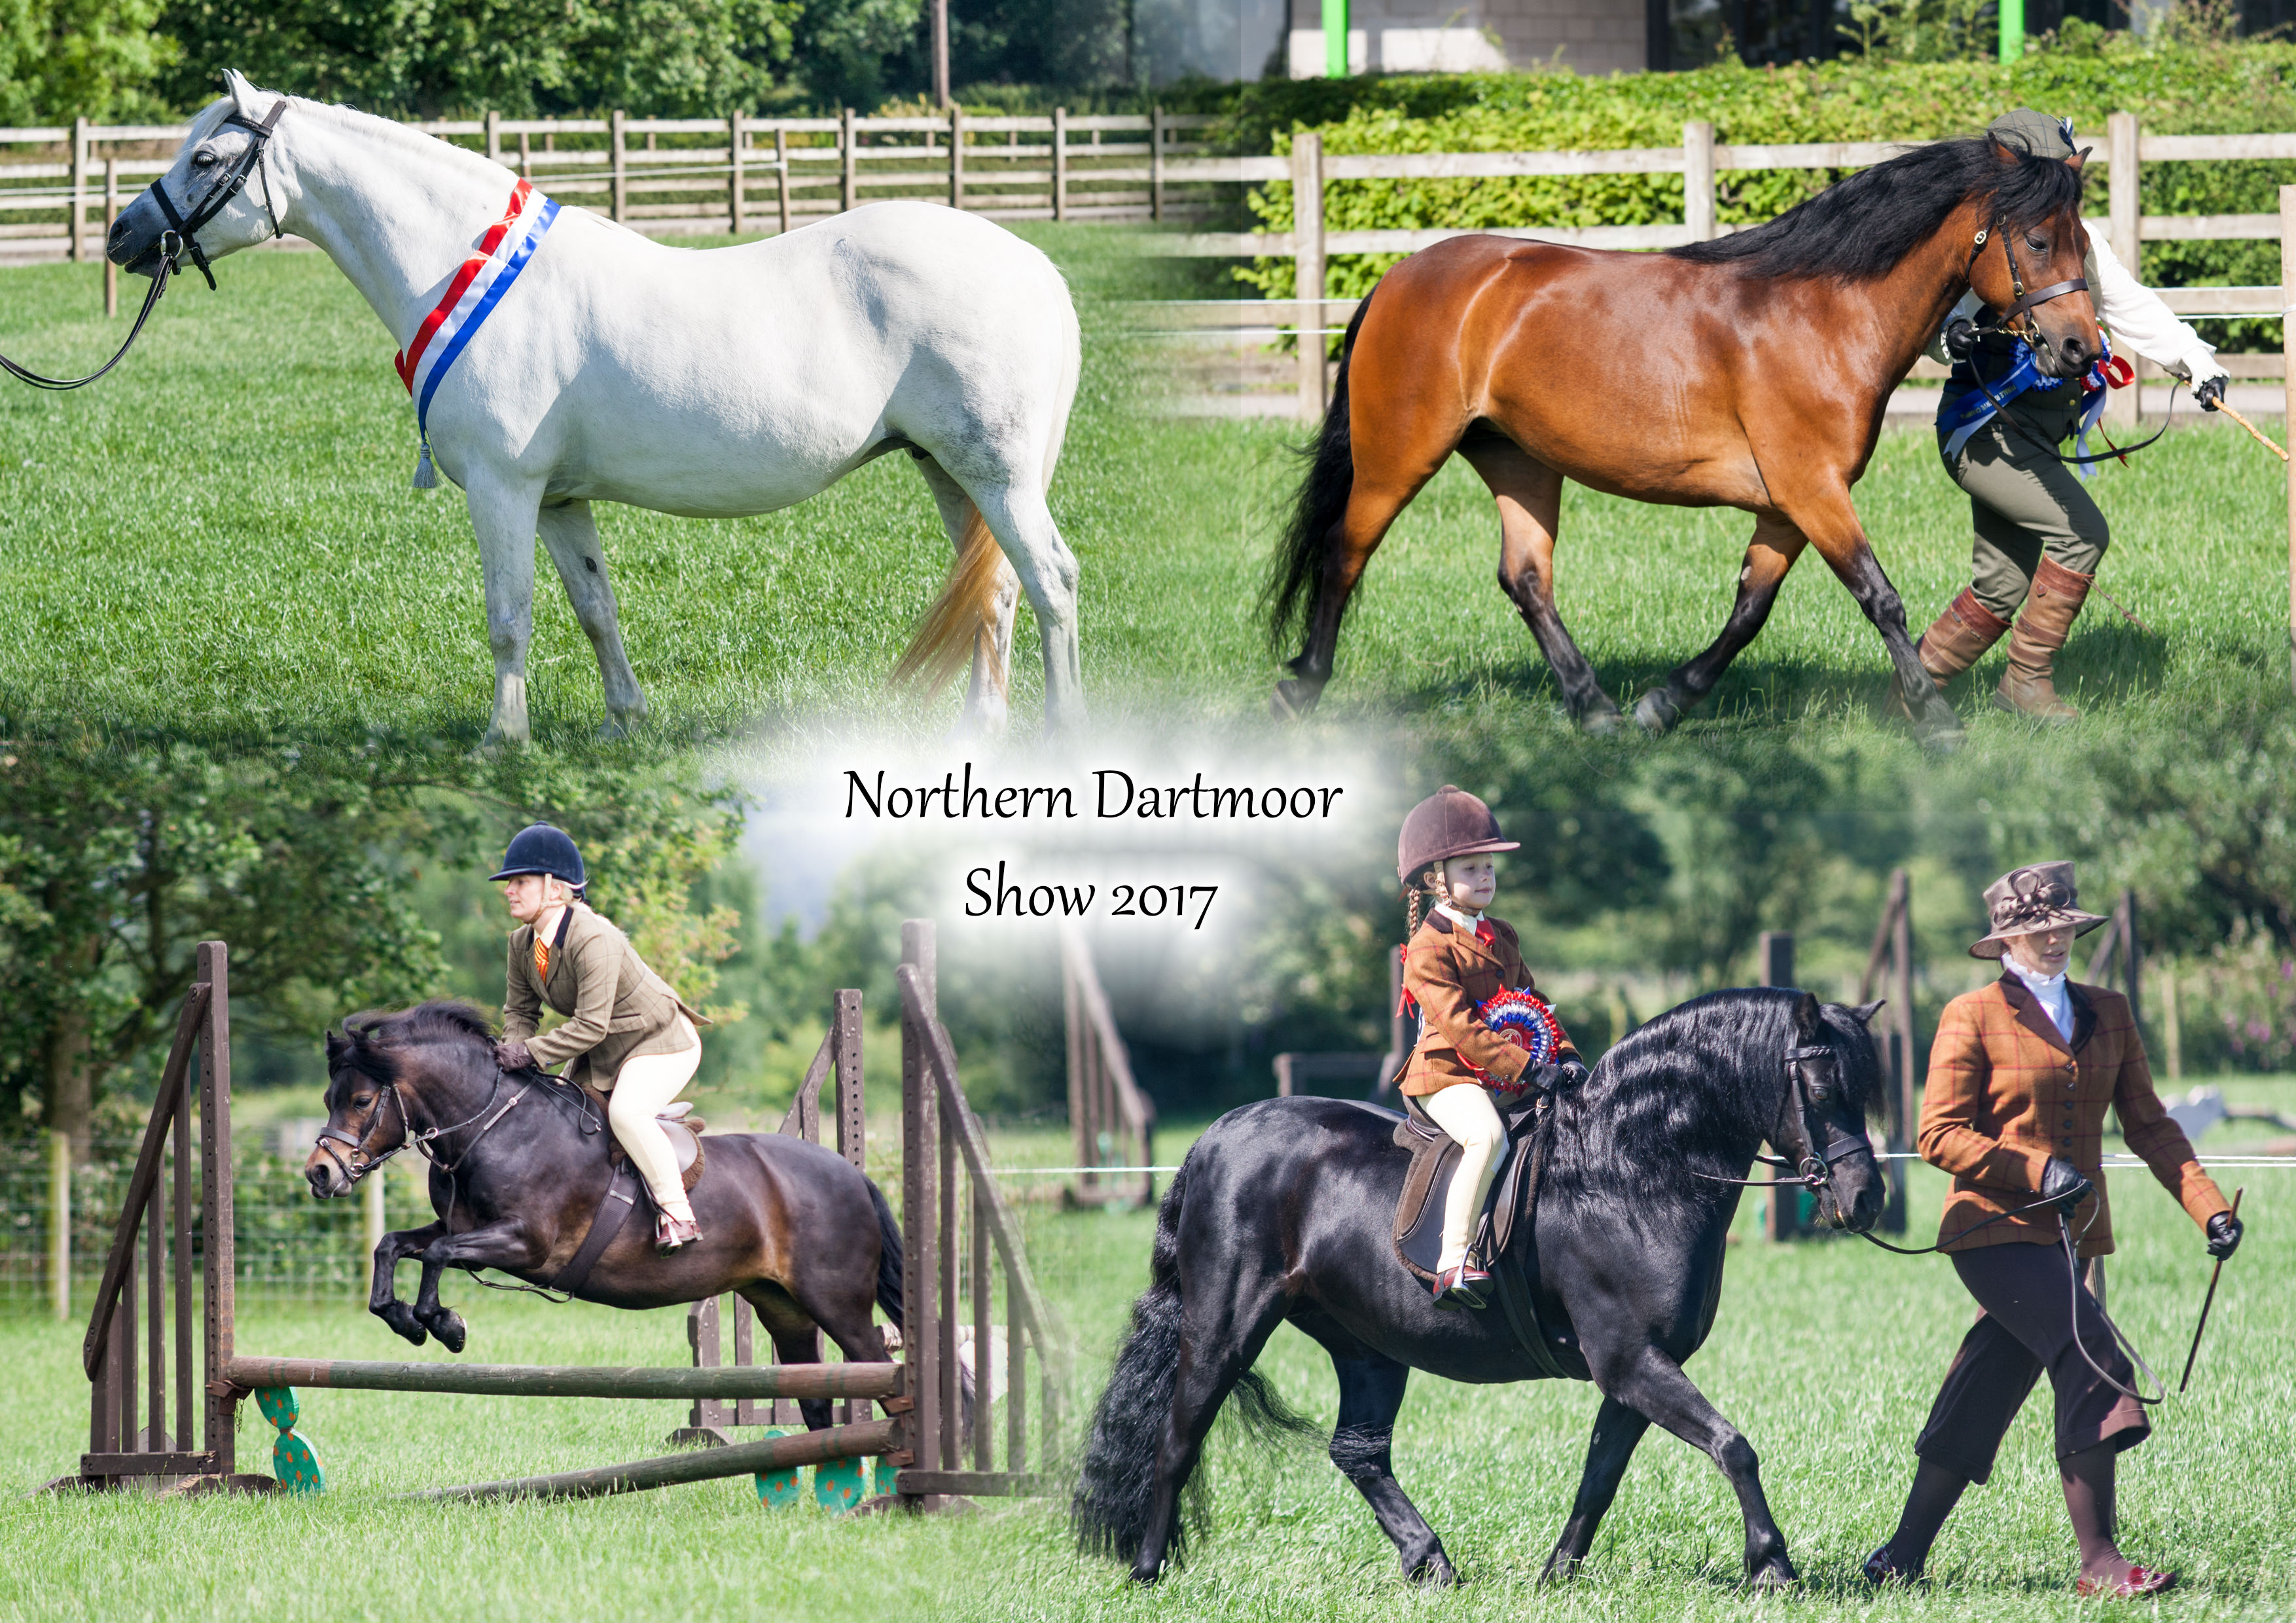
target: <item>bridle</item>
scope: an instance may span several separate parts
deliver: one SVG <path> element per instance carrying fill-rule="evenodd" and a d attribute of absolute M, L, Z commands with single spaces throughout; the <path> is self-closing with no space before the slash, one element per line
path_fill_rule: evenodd
<path fill-rule="evenodd" d="M 1829 1045 L 1816 1045 L 1789 1047 L 1783 1056 L 1788 1079 L 1777 1120 L 1770 1130 L 1770 1142 L 1796 1153 L 1793 1160 L 1757 1153 L 1756 1161 L 1796 1175 L 1796 1179 L 1759 1179 L 1719 1176 L 1693 1171 L 1693 1176 L 1713 1182 L 1739 1186 L 1771 1186 L 1797 1180 L 1813 1193 L 1831 1189 L 1832 1166 L 1858 1152 L 1872 1153 L 1872 1144 L 1863 1135 L 1849 1133 L 1829 1113 L 1826 1118 L 1826 1142 L 1821 1149 L 1808 1130 L 1808 1113 L 1810 1104 L 1830 1105 L 1840 1085 L 1840 1054 Z"/>
<path fill-rule="evenodd" d="M 195 234 L 229 205 L 260 170 L 267 144 L 289 101 L 283 94 L 263 121 L 253 121 L 234 110 L 217 128 L 236 126 L 253 133 L 250 143 L 200 199 L 188 217 L 181 215 L 163 187 L 164 176 L 154 179 L 148 190 L 169 224 L 159 242 L 160 263 L 130 332 L 115 355 L 96 371 L 76 380 L 45 377 L 0 355 L 0 369 L 37 389 L 58 391 L 80 389 L 103 377 L 123 359 L 135 342 L 186 253 L 214 291 L 217 279 Z M 269 182 L 266 177 L 261 187 L 265 210 L 271 222 L 275 238 L 284 234 L 276 214 Z"/>
<path fill-rule="evenodd" d="M 411 1146 L 422 1151 L 439 1168 L 451 1175 L 462 1166 L 481 1138 L 521 1101 L 529 1088 L 523 1086 L 496 1109 L 505 1075 L 497 1066 L 487 1104 L 461 1122 L 416 1131 L 403 1094 L 396 1079 L 381 1088 L 395 1106 L 399 1126 L 399 1141 L 377 1153 L 367 1143 L 383 1113 L 379 1105 L 369 1116 L 366 1127 L 357 1136 L 329 1125 L 317 1133 L 314 1148 L 327 1154 L 352 1186 Z M 429 1148 L 433 1142 L 475 1124 L 482 1124 L 452 1162 L 445 1160 Z M 347 1146 L 348 1153 L 335 1149 L 337 1144 Z"/>

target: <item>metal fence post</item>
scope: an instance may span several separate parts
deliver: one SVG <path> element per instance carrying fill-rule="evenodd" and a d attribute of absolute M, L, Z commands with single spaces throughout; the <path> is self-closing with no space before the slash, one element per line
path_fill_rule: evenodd
<path fill-rule="evenodd" d="M 1711 122 L 1692 121 L 1684 127 L 1685 174 L 1684 209 L 1685 225 L 1692 241 L 1702 242 L 1714 239 L 1718 234 L 1715 156 L 1715 129 Z"/>
<path fill-rule="evenodd" d="M 84 116 L 75 117 L 71 134 L 70 217 L 67 235 L 67 258 L 77 264 L 84 257 L 82 239 L 85 219 L 90 120 Z"/>
<path fill-rule="evenodd" d="M 1150 127 L 1150 209 L 1152 220 L 1160 222 L 1163 217 L 1164 112 L 1159 105 L 1152 109 Z"/>
<path fill-rule="evenodd" d="M 2109 234 L 2112 250 L 2132 276 L 2141 277 L 2142 256 L 2138 119 L 2133 114 L 2122 111 L 2109 114 L 2107 124 Z M 2135 426 L 2142 415 L 2142 381 L 2123 389 L 2108 391 L 2107 420 L 2120 427 Z"/>
<path fill-rule="evenodd" d="M 1297 308 L 1299 416 L 1312 421 L 1322 417 L 1326 405 L 1326 375 L 1322 301 L 1325 293 L 1324 214 L 1320 135 L 1315 131 L 1300 131 L 1293 136 L 1291 162 L 1293 193 L 1293 239 Z"/>
<path fill-rule="evenodd" d="M 610 120 L 611 152 L 611 217 L 619 223 L 625 217 L 627 196 L 626 136 L 627 115 L 622 109 L 611 110 Z"/>
<path fill-rule="evenodd" d="M 857 122 L 854 110 L 849 107 L 842 110 L 840 136 L 841 164 L 840 210 L 849 211 L 856 206 L 857 180 Z"/>
<path fill-rule="evenodd" d="M 964 115 L 962 106 L 952 102 L 949 111 L 949 203 L 952 208 L 961 209 L 964 207 Z"/>
<path fill-rule="evenodd" d="M 1068 150 L 1067 109 L 1056 106 L 1053 114 L 1053 202 L 1054 217 L 1056 221 L 1064 221 L 1067 217 Z"/>
<path fill-rule="evenodd" d="M 745 115 L 737 110 L 729 117 L 729 222 L 731 234 L 738 235 L 744 232 L 744 192 L 743 148 L 746 138 Z"/>

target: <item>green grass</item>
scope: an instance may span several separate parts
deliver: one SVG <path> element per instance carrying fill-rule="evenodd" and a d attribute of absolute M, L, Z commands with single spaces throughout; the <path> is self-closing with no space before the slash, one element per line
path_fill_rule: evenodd
<path fill-rule="evenodd" d="M 414 433 L 382 328 L 322 257 L 250 254 L 226 265 L 219 297 L 186 283 L 119 373 L 77 396 L 0 390 L 0 720 L 240 739 L 393 733 L 473 737 L 486 722 L 491 682 L 474 545 L 458 493 L 409 490 Z M 1297 424 L 1154 422 L 1139 409 L 1152 389 L 1114 299 L 1146 286 L 1112 230 L 1026 225 L 1074 280 L 1086 329 L 1086 369 L 1054 505 L 1083 567 L 1082 636 L 1087 684 L 1104 714 L 1242 718 L 1259 712 L 1275 674 L 1253 602 L 1296 466 Z M 602 519 L 633 660 L 668 737 L 724 733 L 823 712 L 915 721 L 882 684 L 945 571 L 947 547 L 918 479 L 886 458 L 801 507 L 749 521 L 702 523 L 612 508 Z M 2101 582 L 2143 625 L 2096 602 L 2061 665 L 2066 688 L 2104 719 L 2169 726 L 2196 705 L 2286 683 L 2282 471 L 2243 435 L 2182 431 L 2095 485 L 2116 536 Z M 1456 460 L 1407 511 L 1373 563 L 1343 638 L 1326 712 L 1341 725 L 1432 714 L 1562 733 L 1554 686 L 1527 631 L 1493 585 L 1497 525 L 1480 484 Z M 1750 521 L 1742 515 L 1629 504 L 1569 488 L 1559 561 L 1562 608 L 1611 693 L 1625 700 L 1711 639 L 1726 613 Z M 1813 555 L 1789 579 L 1769 626 L 1693 721 L 1693 732 L 1775 723 L 1885 732 L 1882 648 L 1849 599 Z M 1920 627 L 1968 578 L 1967 504 L 1940 471 L 1926 429 L 1889 431 L 1857 495 L 1879 553 Z M 92 365 L 124 329 L 95 319 L 94 271 L 60 266 L 8 273 L 0 349 L 52 372 Z M 530 668 L 537 727 L 544 737 L 584 738 L 604 716 L 592 654 L 545 569 Z M 2028 726 L 1981 704 L 2000 665 L 1997 652 L 1956 696 L 1980 740 L 2022 741 Z M 1023 717 L 1039 691 L 1033 652 L 1015 660 Z"/>
<path fill-rule="evenodd" d="M 652 1455 L 679 1406 L 306 1392 L 304 1427 L 326 1455 L 331 1491 L 315 1499 L 161 1504 L 136 1495 L 0 1501 L 0 1615 L 48 1619 L 234 1618 L 285 1611 L 350 1619 L 485 1611 L 538 1619 L 758 1617 L 1404 1619 L 1749 1617 L 1983 1619 L 2123 1614 L 2070 1598 L 2073 1554 L 2050 1455 L 2046 1391 L 2013 1427 L 1991 1485 L 1973 1490 L 1938 1545 L 1931 1590 L 1874 1597 L 1855 1568 L 1890 1529 L 1912 1464 L 1908 1448 L 1972 1308 L 1947 1266 L 1833 1240 L 1774 1248 L 1751 1239 L 1733 1248 L 1717 1330 L 1689 1371 L 1759 1450 L 1768 1493 L 1806 1581 L 1794 1599 L 1755 1602 L 1738 1589 L 1740 1519 L 1718 1473 L 1677 1440 L 1656 1433 L 1642 1446 L 1582 1579 L 1556 1592 L 1533 1583 L 1573 1488 L 1595 1398 L 1580 1384 L 1471 1388 L 1417 1376 L 1396 1433 L 1399 1476 L 1461 1566 L 1464 1587 L 1431 1597 L 1408 1589 L 1362 1502 L 1312 1449 L 1263 1455 L 1224 1431 L 1211 1451 L 1212 1521 L 1187 1567 L 1149 1593 L 1130 1590 L 1113 1566 L 1072 1553 L 1058 1503 L 993 1504 L 964 1518 L 832 1521 L 812 1508 L 768 1514 L 741 1480 L 584 1504 L 429 1507 L 389 1496 L 423 1487 Z M 2122 1541 L 2134 1557 L 2178 1565 L 2186 1581 L 2156 1609 L 2165 1618 L 2285 1618 L 2296 1603 L 2296 1479 L 2286 1444 L 2288 1399 L 2296 1382 L 2296 1273 L 2285 1239 L 2296 1194 L 2284 1172 L 2245 1172 L 2250 1242 L 2227 1270 L 2192 1393 L 2161 1411 L 2152 1439 L 2122 1462 Z M 2208 1272 L 2195 1230 L 2142 1172 L 2114 1174 L 2120 1253 L 2109 1266 L 2115 1317 L 2173 1383 Z M 1087 1398 L 1144 1275 L 1152 1219 L 1144 1213 L 1071 1215 L 1023 1205 L 1032 1265 L 1081 1341 Z M 0 1462 L 22 1488 L 67 1469 L 85 1441 L 78 1325 L 0 1320 Z M 501 1362 L 682 1363 L 681 1316 L 545 1306 L 452 1286 L 473 1328 L 468 1357 Z M 357 1307 L 242 1301 L 238 1343 L 245 1351 L 346 1357 L 414 1357 Z M 1287 1328 L 1262 1360 L 1284 1393 L 1328 1424 L 1336 1401 L 1326 1357 Z M 2296 1083 L 2228 1079 L 2233 1097 L 2291 1107 Z M 1932 1222 L 1944 1180 L 1923 1168 L 1914 1180 L 1917 1234 Z M 1035 1160 L 1058 1145 L 1000 1135 L 997 1156 Z M 259 1468 L 263 1447 L 250 1405 L 242 1461 Z"/>

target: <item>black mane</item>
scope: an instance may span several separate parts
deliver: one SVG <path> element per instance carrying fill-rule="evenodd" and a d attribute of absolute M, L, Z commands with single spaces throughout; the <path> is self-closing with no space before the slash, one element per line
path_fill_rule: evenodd
<path fill-rule="evenodd" d="M 1972 196 L 1986 200 L 2004 229 L 2022 229 L 2052 217 L 2079 201 L 2081 174 L 2059 158 L 2038 157 L 1980 136 L 1924 145 L 1841 180 L 1795 208 L 1761 225 L 1667 250 L 1673 257 L 1702 263 L 1734 265 L 1759 277 L 1825 277 L 1860 282 L 1885 275 L 1938 230 L 1953 210 Z"/>
<path fill-rule="evenodd" d="M 495 1034 L 492 1025 L 477 1007 L 457 1000 L 436 999 L 398 1012 L 370 1011 L 345 1017 L 341 1036 L 329 1035 L 330 1077 L 351 1069 L 387 1086 L 398 1079 L 400 1049 L 437 1040 L 463 1045 L 475 1052 L 485 1047 L 490 1060 Z"/>
<path fill-rule="evenodd" d="M 1801 1042 L 1794 1012 L 1804 994 L 1791 988 L 1758 988 L 1718 991 L 1687 1002 L 1637 1029 L 1606 1053 L 1583 1086 L 1566 1098 L 1559 1118 L 1550 1189 L 1564 1198 L 1576 1194 L 1615 1200 L 1621 1176 L 1646 1182 L 1635 1194 L 1670 1205 L 1698 1189 L 1720 1193 L 1726 1185 L 1694 1184 L 1689 1168 L 1714 1176 L 1742 1176 L 1754 1147 L 1773 1127 L 1783 1093 L 1784 1052 Z M 1841 1055 L 1840 1074 L 1849 1105 L 1861 1118 L 1879 1108 L 1882 1075 L 1869 1037 L 1852 1012 L 1840 1005 L 1820 1004 L 1825 1042 Z"/>

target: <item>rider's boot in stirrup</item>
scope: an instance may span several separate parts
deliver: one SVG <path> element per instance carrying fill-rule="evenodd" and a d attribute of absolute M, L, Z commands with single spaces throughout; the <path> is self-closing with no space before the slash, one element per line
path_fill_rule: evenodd
<path fill-rule="evenodd" d="M 1940 688 L 1953 676 L 1969 668 L 2010 629 L 2010 622 L 1997 618 L 1976 599 L 1972 589 L 1964 587 L 1917 642 L 1915 649 L 1923 669 Z M 1901 682 L 1892 674 L 1890 701 L 1897 713 L 1910 719 L 1912 711 L 1903 694 Z"/>
<path fill-rule="evenodd" d="M 697 1223 L 690 1217 L 681 1218 L 661 1212 L 657 1216 L 655 1242 L 657 1252 L 665 1256 L 698 1242 L 701 1236 Z"/>
<path fill-rule="evenodd" d="M 1433 1291 L 1436 1307 L 1447 1310 L 1466 1309 L 1480 1310 L 1488 1304 L 1485 1291 L 1490 1282 L 1490 1274 L 1479 1266 L 1472 1252 L 1467 1259 L 1453 1268 L 1439 1272 Z"/>

